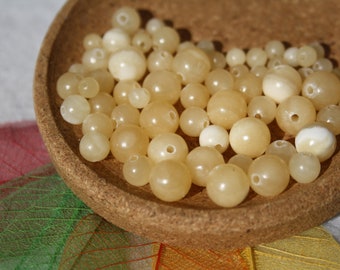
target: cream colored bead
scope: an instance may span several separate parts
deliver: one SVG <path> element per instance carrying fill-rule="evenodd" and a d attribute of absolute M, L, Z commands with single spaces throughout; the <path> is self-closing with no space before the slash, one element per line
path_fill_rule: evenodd
<path fill-rule="evenodd" d="M 220 153 L 221 153 L 225 152 L 229 145 L 229 135 L 227 130 L 220 126 L 216 125 L 210 125 L 203 129 L 199 136 L 199 142 L 200 146 L 207 146 L 216 148 Z"/>

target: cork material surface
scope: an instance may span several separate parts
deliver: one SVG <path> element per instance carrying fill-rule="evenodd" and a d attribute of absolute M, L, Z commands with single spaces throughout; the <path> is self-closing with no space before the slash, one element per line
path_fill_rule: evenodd
<path fill-rule="evenodd" d="M 307 185 L 291 184 L 286 192 L 273 198 L 264 198 L 250 193 L 245 202 L 232 209 L 223 209 L 211 203 L 203 189 L 193 187 L 186 198 L 176 203 L 165 203 L 155 198 L 150 192 L 147 186 L 142 188 L 132 187 L 123 180 L 121 172 L 122 165 L 111 156 L 102 162 L 90 163 L 81 158 L 78 149 L 80 134 L 80 127 L 72 127 L 61 118 L 59 111 L 61 101 L 56 92 L 56 82 L 59 76 L 66 71 L 71 64 L 80 61 L 83 37 L 90 32 L 103 33 L 110 27 L 110 19 L 115 9 L 123 5 L 135 6 L 142 13 L 144 22 L 153 16 L 163 19 L 180 31 L 183 40 L 199 41 L 203 39 L 214 40 L 223 52 L 235 46 L 243 48 L 260 47 L 270 40 L 277 39 L 296 46 L 318 40 L 327 45 L 330 53 L 329 57 L 336 61 L 340 60 L 340 1 L 334 0 L 321 1 L 317 0 L 261 0 L 257 1 L 247 0 L 230 1 L 226 0 L 161 0 L 70 0 L 57 15 L 45 38 L 37 61 L 34 88 L 34 97 L 36 116 L 40 131 L 56 168 L 72 191 L 97 213 L 117 226 L 155 241 L 159 241 L 173 245 L 203 248 L 234 248 L 263 243 L 290 236 L 320 224 L 339 213 L 340 209 L 340 144 L 338 135 L 338 147 L 334 156 L 323 164 L 321 176 L 314 182 Z M 284 135 L 272 126 L 275 135 L 278 139 Z"/>

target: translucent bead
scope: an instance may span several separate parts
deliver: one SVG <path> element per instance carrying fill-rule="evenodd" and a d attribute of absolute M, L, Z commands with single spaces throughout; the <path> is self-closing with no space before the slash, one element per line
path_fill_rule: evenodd
<path fill-rule="evenodd" d="M 288 141 L 284 140 L 275 140 L 268 146 L 265 152 L 265 154 L 269 154 L 278 156 L 279 157 L 288 164 L 290 159 L 291 158 L 293 154 L 297 153 L 296 149 L 294 145 Z"/>
<path fill-rule="evenodd" d="M 306 97 L 311 100 L 317 111 L 328 105 L 334 104 L 338 104 L 340 100 L 340 81 L 338 77 L 331 72 L 321 71 L 316 71 L 306 78 L 302 86 L 302 95 Z"/>
<path fill-rule="evenodd" d="M 331 60 L 327 58 L 318 58 L 314 63 L 312 67 L 313 70 L 316 71 L 321 70 L 331 72 L 333 69 L 333 64 Z"/>
<path fill-rule="evenodd" d="M 275 102 L 279 103 L 291 96 L 299 94 L 301 89 L 302 81 L 301 77 L 297 70 L 292 67 L 288 65 L 279 65 L 281 66 L 276 66 L 267 72 L 263 79 L 263 91 L 265 95 L 271 97 Z"/>
<path fill-rule="evenodd" d="M 266 96 L 255 96 L 250 100 L 248 104 L 247 111 L 248 116 L 253 117 L 260 119 L 265 123 L 268 124 L 272 122 L 275 119 L 277 107 L 276 104 L 273 99 L 270 98 Z"/>
<path fill-rule="evenodd" d="M 258 77 L 256 77 L 253 73 L 249 72 L 235 79 L 234 86 L 234 90 L 241 92 L 244 96 L 247 103 L 254 97 L 256 96 L 260 96 L 262 93 L 262 79 Z"/>
<path fill-rule="evenodd" d="M 267 42 L 264 48 L 268 58 L 271 59 L 278 56 L 280 57 L 283 56 L 283 55 L 285 51 L 285 47 L 283 43 L 281 41 L 277 40 L 272 40 L 268 42 Z"/>
<path fill-rule="evenodd" d="M 160 70 L 158 71 L 154 71 L 149 73 L 145 78 L 143 82 L 143 87 L 147 89 L 150 93 L 151 97 L 151 101 L 156 101 L 156 100 L 169 102 L 171 104 L 175 104 L 179 100 L 182 87 L 180 77 L 175 73 L 171 71 L 165 70 Z"/>
<path fill-rule="evenodd" d="M 206 107 L 209 100 L 210 96 L 208 88 L 204 85 L 200 83 L 188 83 L 182 90 L 180 94 L 180 101 L 183 107 L 186 108 L 193 106 L 198 107 L 203 109 Z"/>
<path fill-rule="evenodd" d="M 125 103 L 118 105 L 112 110 L 111 117 L 112 120 L 114 125 L 114 129 L 121 125 L 126 124 L 140 125 L 139 124 L 139 120 L 140 114 L 139 110 L 128 103 Z"/>
<path fill-rule="evenodd" d="M 149 52 L 151 50 L 152 46 L 152 40 L 151 36 L 146 30 L 142 29 L 140 29 L 133 35 L 131 43 L 133 44 L 131 45 L 138 47 L 142 51 L 145 53 Z"/>
<path fill-rule="evenodd" d="M 128 97 L 129 92 L 133 89 L 137 88 L 141 88 L 141 85 L 135 80 L 123 80 L 118 82 L 114 87 L 113 96 L 116 104 L 121 105 L 119 104 L 127 103 L 129 102 Z"/>
<path fill-rule="evenodd" d="M 304 80 L 315 71 L 310 67 L 300 67 L 302 68 L 298 68 L 298 71 L 301 76 L 302 79 Z"/>
<path fill-rule="evenodd" d="M 155 50 L 159 49 L 161 50 L 165 50 L 171 53 L 175 52 L 180 42 L 180 37 L 178 32 L 174 28 L 167 26 L 163 26 L 158 29 L 152 34 L 153 49 Z"/>
<path fill-rule="evenodd" d="M 267 63 L 266 67 L 269 69 L 273 68 L 273 67 L 286 64 L 286 62 L 283 57 L 275 56 L 270 59 L 269 60 Z"/>
<path fill-rule="evenodd" d="M 295 145 L 298 152 L 309 152 L 313 154 L 322 162 L 328 159 L 332 156 L 336 149 L 337 141 L 335 135 L 326 127 L 320 123 L 315 123 L 305 127 L 299 131 L 295 138 Z"/>
<path fill-rule="evenodd" d="M 269 197 L 275 196 L 283 192 L 287 187 L 289 183 L 290 177 L 289 170 L 287 165 L 282 159 L 277 156 L 273 155 L 262 155 L 254 160 L 250 166 L 248 171 L 248 175 L 250 179 L 250 185 L 253 190 L 258 194 L 262 196 Z"/>
<path fill-rule="evenodd" d="M 103 46 L 108 52 L 112 53 L 129 46 L 131 45 L 131 38 L 129 34 L 123 30 L 119 28 L 114 28 L 105 32 L 102 39 Z"/>
<path fill-rule="evenodd" d="M 206 52 L 210 52 L 215 50 L 215 46 L 213 42 L 210 40 L 201 40 L 197 42 L 196 46 L 202 50 Z"/>
<path fill-rule="evenodd" d="M 91 98 L 96 96 L 99 92 L 99 84 L 95 78 L 91 77 L 86 77 L 82 79 L 81 79 L 78 84 L 78 91 L 80 95 L 86 98 Z"/>
<path fill-rule="evenodd" d="M 170 70 L 172 69 L 173 55 L 167 51 L 163 50 L 154 50 L 156 51 L 152 51 L 148 56 L 147 61 L 147 67 L 150 72 L 151 72 L 159 70 Z"/>
<path fill-rule="evenodd" d="M 78 94 L 78 84 L 82 77 L 81 75 L 69 72 L 65 72 L 67 73 L 64 73 L 58 78 L 56 86 L 57 94 L 63 99 L 64 99 L 69 96 L 72 95 Z"/>
<path fill-rule="evenodd" d="M 253 158 L 259 156 L 263 154 L 270 143 L 271 138 L 271 134 L 269 129 L 267 125 L 263 121 L 256 118 L 251 117 L 247 117 L 239 120 L 233 125 L 229 133 L 230 146 L 231 146 L 235 153 L 247 155 Z"/>
<path fill-rule="evenodd" d="M 81 63 L 74 63 L 69 66 L 68 72 L 73 73 L 80 75 L 83 75 L 87 73 L 88 71 L 86 67 Z"/>
<path fill-rule="evenodd" d="M 276 116 L 276 121 L 279 127 L 285 132 L 291 135 L 295 136 L 301 128 L 305 126 L 314 122 L 316 118 L 316 111 L 314 107 L 312 102 L 308 99 L 302 96 L 291 96 L 279 104 L 277 109 Z"/>
<path fill-rule="evenodd" d="M 240 154 L 235 154 L 237 155 L 233 155 L 228 161 L 228 164 L 233 164 L 239 167 L 246 173 L 248 172 L 249 167 L 253 160 L 252 158 L 246 155 Z"/>
<path fill-rule="evenodd" d="M 116 128 L 111 137 L 110 142 L 110 146 L 111 152 L 116 159 L 121 162 L 125 162 L 129 160 L 131 156 L 136 155 L 146 155 L 149 142 L 149 139 L 146 132 L 140 127 L 135 125 L 125 124 L 126 125 L 121 125 Z"/>
<path fill-rule="evenodd" d="M 152 138 L 159 134 L 164 133 L 172 132 L 173 133 L 178 129 L 179 125 L 179 116 L 177 111 L 175 107 L 168 102 L 160 101 L 155 101 L 150 103 L 142 109 L 140 116 L 140 123 L 141 127 L 145 129 L 150 138 Z"/>
<path fill-rule="evenodd" d="M 147 151 L 148 156 L 154 163 L 159 162 L 164 160 L 171 159 L 179 161 L 184 161 L 188 153 L 188 147 L 186 141 L 179 135 L 175 133 L 163 133 L 154 137 L 150 142 Z"/>
<path fill-rule="evenodd" d="M 181 114 L 179 120 L 179 125 L 184 134 L 194 137 L 198 137 L 203 129 L 207 127 L 210 123 L 209 118 L 206 111 L 204 109 L 197 107 L 187 107 Z"/>
<path fill-rule="evenodd" d="M 190 173 L 188 169 L 183 163 L 173 160 L 165 160 L 154 165 L 151 171 L 149 183 L 152 191 L 155 196 L 161 200 L 169 202 L 177 201 L 185 197 L 189 191 L 191 186 L 191 178 Z"/>
<path fill-rule="evenodd" d="M 104 135 L 99 132 L 95 131 L 87 133 L 81 138 L 79 145 L 79 150 L 82 157 L 87 160 L 91 162 L 97 162 L 102 160 L 106 158 L 110 152 L 110 146 L 109 139 Z"/>
<path fill-rule="evenodd" d="M 182 50 L 176 54 L 173 60 L 173 71 L 180 75 L 182 79 L 182 83 L 186 85 L 186 84 L 194 82 L 199 83 L 204 81 L 206 77 L 210 70 L 211 66 L 210 61 L 206 53 L 198 48 L 187 48 L 189 49 Z"/>
<path fill-rule="evenodd" d="M 321 168 L 321 165 L 319 159 L 314 155 L 310 153 L 305 152 L 301 152 L 299 153 L 295 153 L 291 158 L 289 162 L 289 166 L 290 174 L 294 180 L 295 180 L 299 183 L 310 183 L 314 181 L 319 176 Z"/>
<path fill-rule="evenodd" d="M 130 34 L 134 33 L 140 26 L 141 24 L 141 19 L 140 15 L 137 10 L 131 7 L 125 6 L 118 8 L 113 14 L 112 19 L 112 23 L 113 27 L 117 27 L 122 29 Z"/>
<path fill-rule="evenodd" d="M 229 145 L 229 135 L 227 130 L 220 126 L 216 125 L 209 125 L 202 130 L 199 136 L 199 145 L 202 146 L 213 147 L 221 153 L 225 152 Z"/>
<path fill-rule="evenodd" d="M 216 68 L 218 69 L 214 69 L 207 74 L 205 79 L 204 82 L 205 86 L 208 88 L 210 95 L 212 95 L 219 91 L 224 90 L 233 90 L 234 86 L 234 79 L 230 72 L 226 70 L 221 68 Z"/>
<path fill-rule="evenodd" d="M 111 94 L 115 85 L 115 82 L 112 76 L 108 70 L 104 69 L 100 69 L 98 70 L 94 70 L 88 73 L 88 76 L 93 77 L 98 82 L 99 86 L 99 90 L 106 93 Z"/>
<path fill-rule="evenodd" d="M 215 51 L 206 52 L 210 60 L 211 64 L 211 69 L 221 68 L 221 69 L 225 68 L 226 64 L 226 60 L 225 55 L 221 52 L 215 50 Z"/>
<path fill-rule="evenodd" d="M 98 48 L 102 47 L 102 38 L 99 34 L 95 33 L 90 33 L 86 35 L 83 40 L 83 46 L 85 50 L 93 49 L 94 48 Z"/>
<path fill-rule="evenodd" d="M 61 115 L 65 121 L 71 124 L 76 125 L 81 124 L 86 117 L 90 112 L 90 106 L 88 101 L 83 97 L 79 95 L 71 95 L 67 97 L 66 97 L 62 103 L 60 107 L 60 111 Z"/>
<path fill-rule="evenodd" d="M 210 99 L 207 105 L 207 112 L 211 123 L 216 124 L 214 125 L 219 125 L 226 129 L 230 129 L 235 122 L 242 118 L 246 116 L 247 112 L 247 104 L 242 94 L 237 91 L 231 90 L 229 91 L 220 91 L 214 94 Z"/>
<path fill-rule="evenodd" d="M 230 70 L 229 70 L 231 74 L 232 74 L 235 79 L 242 76 L 247 73 L 249 72 L 249 68 L 245 65 L 237 65 L 230 67 Z"/>
<path fill-rule="evenodd" d="M 134 107 L 140 109 L 144 108 L 150 101 L 151 99 L 151 95 L 149 90 L 145 88 L 141 87 L 142 88 L 135 88 L 130 90 L 128 94 L 128 99 L 130 104 Z"/>
<path fill-rule="evenodd" d="M 245 50 L 243 50 L 239 48 L 233 48 L 229 50 L 226 55 L 226 60 L 227 64 L 231 67 L 245 64 L 246 59 L 246 55 L 244 51 Z"/>
<path fill-rule="evenodd" d="M 143 77 L 146 71 L 146 59 L 143 53 L 139 49 L 132 47 L 126 47 L 115 52 L 110 56 L 108 64 L 108 68 L 114 78 L 118 80 L 134 80 L 138 81 Z"/>
<path fill-rule="evenodd" d="M 264 66 L 257 66 L 253 67 L 250 71 L 251 72 L 256 76 L 262 79 L 263 79 L 263 78 L 267 72 L 268 70 L 268 68 Z"/>
<path fill-rule="evenodd" d="M 186 49 L 191 48 L 196 48 L 195 44 L 191 41 L 184 41 L 180 43 L 177 48 L 177 53 Z"/>
<path fill-rule="evenodd" d="M 113 109 L 116 106 L 115 102 L 113 98 L 110 94 L 102 92 L 100 92 L 94 97 L 89 99 L 89 103 L 91 107 L 91 112 L 101 112 L 106 114 L 110 116 Z"/>
<path fill-rule="evenodd" d="M 222 154 L 217 150 L 213 147 L 203 146 L 198 146 L 189 152 L 186 158 L 185 162 L 189 169 L 191 174 L 193 183 L 199 186 L 206 186 L 209 172 L 216 166 L 224 163 L 224 159 Z"/>
<path fill-rule="evenodd" d="M 231 164 L 221 164 L 212 169 L 209 174 L 206 187 L 208 196 L 213 202 L 222 207 L 234 207 L 238 205 L 245 200 L 249 192 L 250 187 L 249 180 L 247 175 L 242 169 L 235 165 Z"/>
<path fill-rule="evenodd" d="M 298 62 L 297 58 L 298 48 L 296 47 L 290 47 L 285 50 L 283 57 L 287 64 L 293 67 L 294 67 L 298 66 Z"/>
<path fill-rule="evenodd" d="M 297 52 L 297 57 L 298 65 L 302 66 L 303 67 L 309 67 L 313 65 L 317 59 L 317 54 L 314 48 L 310 46 L 306 45 L 301 47 L 300 47 Z"/>
<path fill-rule="evenodd" d="M 307 45 L 311 47 L 316 51 L 317 55 L 318 60 L 320 58 L 326 57 L 325 56 L 325 49 L 322 44 L 319 43 L 321 42 L 315 41 L 309 44 Z"/>
<path fill-rule="evenodd" d="M 255 48 L 251 48 L 246 54 L 246 62 L 250 68 L 254 67 L 255 66 L 264 66 L 266 63 L 268 58 L 267 57 L 267 53 L 261 48 L 253 47 Z"/>
<path fill-rule="evenodd" d="M 122 170 L 125 180 L 130 184 L 136 186 L 143 186 L 149 183 L 149 178 L 153 164 L 153 163 L 148 157 L 141 155 L 132 155 L 123 165 L 123 170 Z"/>
<path fill-rule="evenodd" d="M 110 138 L 114 129 L 114 125 L 112 119 L 107 115 L 103 113 L 92 113 L 88 115 L 87 116 L 82 123 L 82 132 L 83 134 L 87 134 L 88 132 L 92 132 L 96 131 L 104 135 L 108 138 Z"/>
<path fill-rule="evenodd" d="M 340 106 L 338 105 L 328 105 L 324 107 L 317 113 L 317 118 L 315 119 L 319 122 L 326 123 L 334 134 L 339 136 L 340 132 Z"/>
<path fill-rule="evenodd" d="M 155 33 L 158 29 L 164 26 L 165 26 L 164 21 L 163 21 L 158 18 L 155 17 L 151 18 L 151 19 L 147 21 L 145 28 L 147 32 L 151 34 Z"/>
<path fill-rule="evenodd" d="M 83 54 L 82 59 L 82 63 L 87 70 L 103 69 L 107 68 L 108 60 L 108 53 L 102 48 L 95 48 L 87 50 Z"/>

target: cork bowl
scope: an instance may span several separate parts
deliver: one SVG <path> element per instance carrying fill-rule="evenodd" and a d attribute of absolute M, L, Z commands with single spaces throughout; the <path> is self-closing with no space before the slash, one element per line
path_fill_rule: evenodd
<path fill-rule="evenodd" d="M 155 0 L 69 0 L 56 16 L 44 40 L 37 62 L 34 87 L 34 98 L 37 122 L 42 136 L 56 169 L 73 192 L 98 214 L 110 222 L 124 229 L 152 240 L 172 245 L 199 248 L 227 249 L 254 245 L 284 238 L 321 224 L 340 212 L 340 169 L 339 136 L 337 136 L 338 146 L 335 154 L 323 164 L 321 174 L 315 182 L 304 185 L 292 183 L 286 191 L 274 198 L 265 198 L 251 193 L 243 203 L 234 208 L 227 209 L 216 206 L 208 198 L 204 189 L 193 187 L 183 200 L 173 203 L 163 202 L 154 197 L 147 186 L 142 188 L 134 187 L 124 181 L 121 173 L 122 165 L 111 156 L 103 161 L 94 163 L 87 162 L 80 156 L 78 148 L 80 135 L 80 126 L 71 126 L 62 119 L 59 112 L 61 101 L 56 92 L 56 82 L 59 76 L 66 71 L 71 64 L 79 62 L 82 52 L 82 39 L 89 32 L 104 33 L 110 26 L 110 18 L 114 10 L 123 5 L 135 7 L 141 12 L 144 21 L 153 16 L 163 19 L 171 23 L 185 38 L 193 41 L 206 40 L 218 41 L 223 51 L 235 46 L 243 48 L 262 46 L 269 40 L 276 39 L 295 45 L 305 44 L 316 40 L 328 45 L 329 57 L 335 61 L 340 58 L 340 2 L 336 0 L 320 1 L 296 1 L 282 0 L 278 1 L 226 0 L 170 0 L 165 1 Z M 272 126 L 275 136 L 283 136 Z"/>

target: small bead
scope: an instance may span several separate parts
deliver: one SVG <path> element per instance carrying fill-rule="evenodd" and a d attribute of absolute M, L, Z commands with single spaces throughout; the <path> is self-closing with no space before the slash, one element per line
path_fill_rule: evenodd
<path fill-rule="evenodd" d="M 317 59 L 317 54 L 314 48 L 310 46 L 306 45 L 301 47 L 300 47 L 297 52 L 297 60 L 299 65 L 303 67 L 309 67 L 313 65 Z"/>
<path fill-rule="evenodd" d="M 87 160 L 91 162 L 97 162 L 102 160 L 106 158 L 108 155 L 110 151 L 110 144 L 108 138 L 104 135 L 97 131 L 93 131 L 93 132 L 86 133 L 81 139 L 79 145 L 79 150 L 82 157 Z"/>
<path fill-rule="evenodd" d="M 325 49 L 324 47 L 320 42 L 317 41 L 313 42 L 307 45 L 311 47 L 316 51 L 318 60 L 320 58 L 326 57 L 325 56 Z"/>
<path fill-rule="evenodd" d="M 83 97 L 79 95 L 71 95 L 67 97 L 66 97 L 62 103 L 60 107 L 60 111 L 61 115 L 65 121 L 71 124 L 76 125 L 81 124 L 86 117 L 90 112 L 91 109 L 88 101 Z"/>
<path fill-rule="evenodd" d="M 131 7 L 125 6 L 118 8 L 114 13 L 112 17 L 112 23 L 113 27 L 118 27 L 130 34 L 134 33 L 140 27 L 141 23 L 141 19 L 140 15 L 137 10 Z"/>
<path fill-rule="evenodd" d="M 233 164 L 239 167 L 246 173 L 248 172 L 249 167 L 253 160 L 252 158 L 246 155 L 240 154 L 235 154 L 235 155 L 231 157 L 228 161 L 229 164 Z"/>
<path fill-rule="evenodd" d="M 217 68 L 209 72 L 206 77 L 204 83 L 207 88 L 208 88 L 210 95 L 212 95 L 219 91 L 224 90 L 233 90 L 234 86 L 234 81 L 233 77 L 230 73 L 230 72 L 226 70 L 221 68 Z"/>
<path fill-rule="evenodd" d="M 294 153 L 295 154 L 297 152 L 295 146 L 291 143 L 289 141 L 283 140 L 275 140 L 268 146 L 265 152 L 265 154 L 269 154 L 278 156 L 288 164 L 290 159 Z"/>
<path fill-rule="evenodd" d="M 285 49 L 285 48 L 284 44 L 280 41 L 276 40 L 272 40 L 268 42 L 267 42 L 265 46 L 265 51 L 267 55 L 268 58 L 271 59 L 275 57 L 279 57 L 283 56 Z"/>
<path fill-rule="evenodd" d="M 298 68 L 298 71 L 302 78 L 304 80 L 315 71 L 310 67 L 300 67 L 302 68 Z"/>
<path fill-rule="evenodd" d="M 110 138 L 114 129 L 114 125 L 112 119 L 107 115 L 103 113 L 98 112 L 96 113 L 92 113 L 87 116 L 84 120 L 82 124 L 82 132 L 85 136 L 88 132 L 92 132 L 96 131 L 104 135 L 108 138 Z"/>
<path fill-rule="evenodd" d="M 96 33 L 90 33 L 86 35 L 83 40 L 83 46 L 85 50 L 93 49 L 94 48 L 98 48 L 102 47 L 102 39 L 100 35 Z"/>
<path fill-rule="evenodd" d="M 102 92 L 100 92 L 94 97 L 89 99 L 89 103 L 91 107 L 91 112 L 101 112 L 106 114 L 110 116 L 113 109 L 116 105 L 114 99 L 110 94 Z"/>
<path fill-rule="evenodd" d="M 221 153 L 225 152 L 229 145 L 229 135 L 227 130 L 220 126 L 216 125 L 209 125 L 202 130 L 199 136 L 199 144 L 200 146 L 204 146 L 213 147 Z"/>
<path fill-rule="evenodd" d="M 131 44 L 131 39 L 129 34 L 123 30 L 119 28 L 114 28 L 105 32 L 102 39 L 103 47 L 106 50 L 111 53 L 115 52 L 128 46 Z"/>
<path fill-rule="evenodd" d="M 197 48 L 193 42 L 191 41 L 184 41 L 180 43 L 177 48 L 177 53 L 186 49 L 191 48 Z"/>
<path fill-rule="evenodd" d="M 248 116 L 253 117 L 260 119 L 267 124 L 271 123 L 275 118 L 276 114 L 277 107 L 276 104 L 273 99 L 270 98 L 266 96 L 256 96 L 251 99 L 248 104 L 247 111 Z"/>
<path fill-rule="evenodd" d="M 249 72 L 235 79 L 234 86 L 234 90 L 236 90 L 242 93 L 247 103 L 254 97 L 259 96 L 261 96 L 262 92 L 262 79 L 258 77 L 256 77 L 253 73 Z"/>
<path fill-rule="evenodd" d="M 56 87 L 57 93 L 62 99 L 64 99 L 69 96 L 72 95 L 78 94 L 78 86 L 79 82 L 82 78 L 82 76 L 81 75 L 69 72 L 67 72 L 63 74 L 58 78 Z"/>
<path fill-rule="evenodd" d="M 284 59 L 287 64 L 293 67 L 297 67 L 298 66 L 298 62 L 297 58 L 298 48 L 296 47 L 290 47 L 286 49 L 283 56 Z"/>
<path fill-rule="evenodd" d="M 229 70 L 231 74 L 232 74 L 235 79 L 242 76 L 247 73 L 249 72 L 249 68 L 245 65 L 237 65 L 230 67 L 230 70 Z"/>
<path fill-rule="evenodd" d="M 144 54 L 145 53 L 149 52 L 152 47 L 152 39 L 149 33 L 145 30 L 140 29 L 140 30 L 137 31 L 132 38 L 132 42 L 131 40 L 132 45 L 137 47 L 142 50 Z"/>
<path fill-rule="evenodd" d="M 328 159 L 332 156 L 336 149 L 337 141 L 335 135 L 326 127 L 322 124 L 318 123 L 314 123 L 305 127 L 299 131 L 295 138 L 295 145 L 298 152 L 309 152 L 313 154 L 322 162 Z"/>
<path fill-rule="evenodd" d="M 229 50 L 226 55 L 226 60 L 227 64 L 231 67 L 239 65 L 241 65 L 245 64 L 246 59 L 246 55 L 244 51 L 245 50 L 243 50 L 239 48 L 233 48 Z"/>
<path fill-rule="evenodd" d="M 216 166 L 224 163 L 224 159 L 222 154 L 217 150 L 213 147 L 203 146 L 198 146 L 189 152 L 186 158 L 185 162 L 189 169 L 191 173 L 192 177 L 192 182 L 199 186 L 206 186 L 207 182 L 207 178 L 210 171 Z"/>
<path fill-rule="evenodd" d="M 238 205 L 245 200 L 249 192 L 250 187 L 249 180 L 247 175 L 242 169 L 235 165 L 231 164 L 221 164 L 212 169 L 209 174 L 206 187 L 208 196 L 213 202 L 222 207 L 234 207 Z"/>
<path fill-rule="evenodd" d="M 141 87 L 142 88 L 135 88 L 130 90 L 128 94 L 128 99 L 130 104 L 134 107 L 140 109 L 144 108 L 150 101 L 151 99 L 151 95 L 149 90 L 145 88 Z"/>
<path fill-rule="evenodd" d="M 204 109 L 197 107 L 189 107 L 184 110 L 181 114 L 179 120 L 179 125 L 184 134 L 185 134 L 192 137 L 198 137 L 203 129 L 207 127 L 210 124 L 209 119 L 207 113 Z"/>
<path fill-rule="evenodd" d="M 86 67 L 81 63 L 75 63 L 73 64 L 69 67 L 68 72 L 73 73 L 80 75 L 83 75 L 87 73 L 88 71 Z"/>
<path fill-rule="evenodd" d="M 167 51 L 163 50 L 154 50 L 148 55 L 147 62 L 147 66 L 149 71 L 151 72 L 159 70 L 171 70 L 172 66 L 173 59 L 173 55 Z"/>
<path fill-rule="evenodd" d="M 98 83 L 100 92 L 104 92 L 110 94 L 111 94 L 115 85 L 115 82 L 112 76 L 108 70 L 104 69 L 100 69 L 98 70 L 94 70 L 88 73 L 88 76 L 93 77 Z"/>
<path fill-rule="evenodd" d="M 190 106 L 198 107 L 203 109 L 207 106 L 210 96 L 208 88 L 204 85 L 200 83 L 188 83 L 182 90 L 180 94 L 180 101 L 183 107 L 185 108 L 192 107 Z"/>
<path fill-rule="evenodd" d="M 156 18 L 154 17 L 147 21 L 145 28 L 148 33 L 151 34 L 155 33 L 158 29 L 164 26 L 165 26 L 164 21 L 163 21 L 158 18 Z"/>
<path fill-rule="evenodd" d="M 149 178 L 153 164 L 153 163 L 148 157 L 141 155 L 135 154 L 137 155 L 132 155 L 123 165 L 123 175 L 126 181 L 130 184 L 136 186 L 143 186 L 149 183 Z"/>
<path fill-rule="evenodd" d="M 286 62 L 283 57 L 275 56 L 270 59 L 269 60 L 267 63 L 266 67 L 269 69 L 273 68 L 273 67 L 286 64 Z"/>
<path fill-rule="evenodd" d="M 90 70 L 103 69 L 107 68 L 108 60 L 108 53 L 102 48 L 94 48 L 86 51 L 84 53 L 82 57 L 82 63 L 87 70 Z"/>
<path fill-rule="evenodd" d="M 213 42 L 210 40 L 201 40 L 197 42 L 196 46 L 202 50 L 206 52 L 210 52 L 215 50 L 215 46 Z"/>
<path fill-rule="evenodd" d="M 290 174 L 294 180 L 295 180 L 299 183 L 310 183 L 314 181 L 319 175 L 320 174 L 321 166 L 319 159 L 314 155 L 310 153 L 304 152 L 299 152 L 301 153 L 297 153 L 293 154 L 289 162 L 289 166 Z"/>
<path fill-rule="evenodd" d="M 250 70 L 255 76 L 256 76 L 262 79 L 263 79 L 263 78 L 267 72 L 268 70 L 268 68 L 264 66 L 256 66 L 254 67 Z"/>
<path fill-rule="evenodd" d="M 153 49 L 155 50 L 159 49 L 168 51 L 170 53 L 174 53 L 176 50 L 180 42 L 180 37 L 178 32 L 174 28 L 167 26 L 163 26 L 158 29 L 152 34 Z"/>
<path fill-rule="evenodd" d="M 91 77 L 86 77 L 82 79 L 81 79 L 78 84 L 78 91 L 80 95 L 86 98 L 90 98 L 94 97 L 98 94 L 100 89 L 98 88 L 100 87 L 99 84 L 95 78 Z"/>
<path fill-rule="evenodd" d="M 324 123 L 328 125 L 330 129 L 334 134 L 335 135 L 339 135 L 340 133 L 340 105 L 328 105 L 324 107 L 317 113 L 317 116 L 316 121 Z"/>
<path fill-rule="evenodd" d="M 320 58 L 316 60 L 313 65 L 312 68 L 314 71 L 322 70 L 330 72 L 333 70 L 333 64 L 331 60 L 327 58 Z"/>
<path fill-rule="evenodd" d="M 128 97 L 129 92 L 133 89 L 137 88 L 141 88 L 141 85 L 135 80 L 123 80 L 118 82 L 114 87 L 113 96 L 116 104 L 120 105 L 121 104 L 127 103 L 129 102 Z"/>
<path fill-rule="evenodd" d="M 112 111 L 111 116 L 114 125 L 114 129 L 121 125 L 126 124 L 140 125 L 139 124 L 139 120 L 140 114 L 139 110 L 128 103 L 118 104 Z"/>
<path fill-rule="evenodd" d="M 151 171 L 150 176 L 149 184 L 152 191 L 155 196 L 161 200 L 169 202 L 177 201 L 184 198 L 190 190 L 191 184 L 191 178 L 189 170 L 183 163 L 173 160 L 165 160 L 154 165 Z"/>
<path fill-rule="evenodd" d="M 255 66 L 263 66 L 266 64 L 268 57 L 267 59 L 267 54 L 262 48 L 258 48 L 254 47 L 256 48 L 252 48 L 247 52 L 246 57 L 246 62 L 250 68 L 254 67 Z"/>
<path fill-rule="evenodd" d="M 216 51 L 207 52 L 207 54 L 210 60 L 211 64 L 211 69 L 214 69 L 219 68 L 224 69 L 226 65 L 226 62 L 225 55 L 221 52 L 214 50 Z"/>

